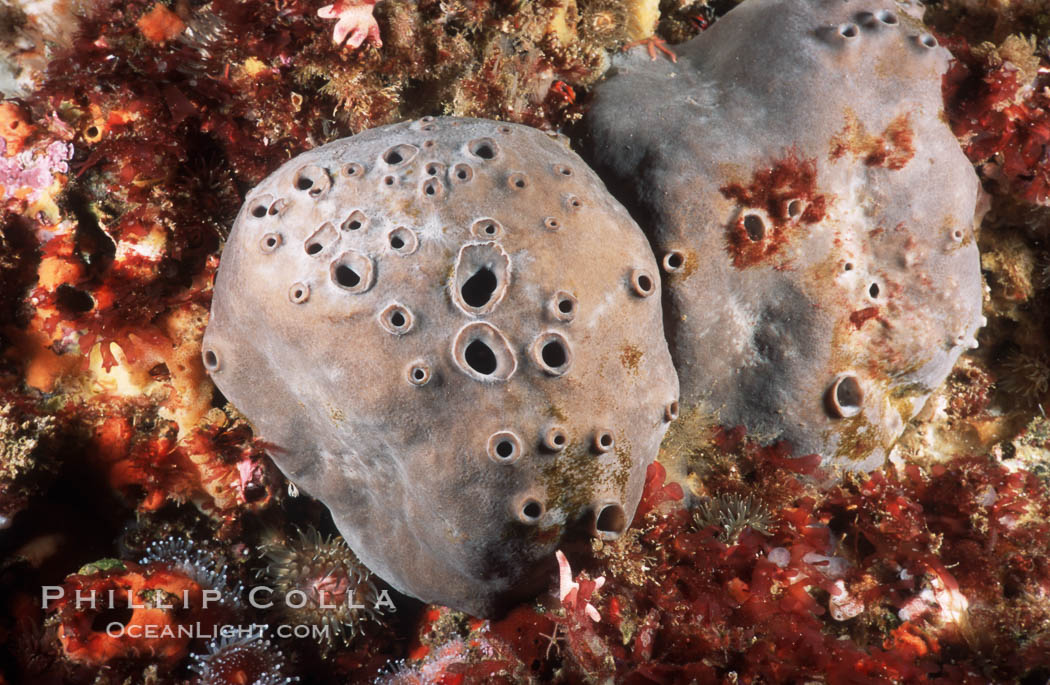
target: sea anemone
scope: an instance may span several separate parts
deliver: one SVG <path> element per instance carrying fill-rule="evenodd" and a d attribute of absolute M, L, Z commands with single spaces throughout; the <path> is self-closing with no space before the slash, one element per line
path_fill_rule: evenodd
<path fill-rule="evenodd" d="M 706 498 L 700 502 L 694 515 L 694 521 L 700 530 L 714 525 L 719 528 L 718 538 L 727 544 L 736 544 L 741 534 L 748 528 L 767 536 L 771 522 L 770 514 L 766 507 L 751 495 L 743 496 L 736 494 L 723 494 L 716 498 Z"/>
<path fill-rule="evenodd" d="M 374 681 L 376 685 L 428 685 L 442 683 L 465 683 L 474 682 L 482 674 L 488 675 L 493 671 L 500 671 L 504 669 L 505 663 L 498 652 L 497 646 L 484 639 L 469 642 L 457 637 L 440 646 L 436 646 L 420 661 L 397 660 L 388 664 L 378 678 Z M 519 682 L 514 679 L 508 682 Z"/>
<path fill-rule="evenodd" d="M 208 653 L 203 655 L 193 655 L 193 663 L 189 666 L 197 676 L 193 682 L 197 685 L 288 685 L 299 681 L 298 677 L 284 676 L 286 662 L 283 654 L 268 640 L 256 633 L 243 636 L 218 638 L 209 642 Z"/>
<path fill-rule="evenodd" d="M 189 539 L 171 536 L 150 543 L 140 563 L 144 565 L 153 563 L 166 564 L 172 569 L 186 576 L 204 588 L 220 592 L 222 605 L 236 611 L 244 609 L 243 588 L 239 583 L 233 585 L 229 580 L 225 561 L 211 551 L 196 544 Z"/>
<path fill-rule="evenodd" d="M 285 619 L 291 623 L 316 625 L 322 628 L 312 632 L 324 651 L 349 643 L 361 628 L 362 621 L 375 619 L 378 593 L 368 571 L 339 536 L 323 537 L 314 527 L 305 531 L 299 530 L 296 540 L 274 541 L 262 546 L 269 565 L 259 573 L 272 583 L 273 597 Z"/>
<path fill-rule="evenodd" d="M 61 651 L 73 663 L 98 666 L 125 659 L 147 659 L 170 666 L 179 663 L 187 653 L 193 628 L 211 630 L 227 621 L 221 606 L 209 607 L 201 585 L 180 571 L 161 564 L 136 564 L 113 559 L 104 559 L 88 565 L 66 578 L 61 594 L 50 607 Z"/>
<path fill-rule="evenodd" d="M 1017 353 L 1009 358 L 1003 365 L 1007 373 L 1000 383 L 1001 388 L 1007 392 L 1018 396 L 1022 401 L 1035 402 L 1045 395 L 1050 387 L 1050 361 L 1045 356 Z"/>

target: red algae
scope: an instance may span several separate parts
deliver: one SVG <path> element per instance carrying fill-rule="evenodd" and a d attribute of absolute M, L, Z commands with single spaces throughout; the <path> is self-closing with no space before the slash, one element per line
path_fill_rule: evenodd
<path fill-rule="evenodd" d="M 945 107 L 953 130 L 963 143 L 966 154 L 975 163 L 991 163 L 984 171 L 993 182 L 1002 183 L 1004 191 L 1027 203 L 1045 205 L 1050 199 L 1050 161 L 1044 152 L 1050 141 L 1050 100 L 1047 95 L 1047 76 L 1044 69 L 1032 74 L 1008 59 L 993 56 L 987 49 L 978 52 L 961 37 L 946 42 L 956 59 L 943 80 Z"/>
<path fill-rule="evenodd" d="M 704 482 L 712 490 L 753 492 L 769 505 L 776 521 L 766 535 L 746 529 L 732 546 L 719 541 L 715 529 L 693 527 L 691 513 L 676 490 L 668 491 L 662 466 L 652 466 L 642 502 L 652 503 L 625 540 L 598 549 L 595 562 L 578 576 L 571 593 L 539 610 L 522 608 L 501 621 L 465 629 L 457 640 L 514 635 L 507 647 L 536 678 L 555 671 L 565 682 L 612 679 L 618 682 L 797 682 L 810 678 L 838 682 L 972 683 L 1013 680 L 1043 666 L 1050 633 L 1037 630 L 1018 642 L 1013 629 L 990 619 L 1005 612 L 1032 627 L 1048 617 L 1046 609 L 1019 606 L 1016 597 L 1048 586 L 1046 520 L 1016 525 L 1020 497 L 1050 506 L 1045 491 L 1030 474 L 1012 473 L 988 459 L 960 458 L 941 468 L 907 467 L 903 473 L 876 473 L 821 492 L 805 474 L 814 474 L 815 460 L 790 460 L 782 448 L 760 448 L 739 429 L 713 431 L 708 448 L 736 467 L 723 475 L 708 471 Z M 970 525 L 984 508 L 993 523 L 984 529 Z M 468 674 L 483 662 L 467 658 L 462 670 Z M 987 486 L 997 489 L 997 502 L 988 506 Z M 522 640 L 523 634 L 540 635 L 541 641 Z M 1023 575 L 1024 588 L 1008 585 Z M 992 540 L 1004 553 L 988 550 Z"/>
<path fill-rule="evenodd" d="M 733 257 L 733 264 L 738 270 L 766 262 L 781 249 L 804 224 L 815 224 L 824 218 L 828 197 L 815 192 L 816 176 L 816 160 L 801 160 L 792 154 L 784 159 L 774 162 L 769 168 L 755 171 L 749 184 L 735 183 L 724 186 L 719 190 L 724 196 L 735 200 L 743 207 L 761 210 L 762 214 L 749 213 L 746 208 L 727 230 L 727 249 Z"/>

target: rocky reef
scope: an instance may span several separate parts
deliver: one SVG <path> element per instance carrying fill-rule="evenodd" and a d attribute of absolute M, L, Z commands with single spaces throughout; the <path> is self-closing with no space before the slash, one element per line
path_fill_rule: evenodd
<path fill-rule="evenodd" d="M 862 93 L 865 79 L 878 83 L 903 68 L 899 58 L 813 86 L 814 111 L 844 87 L 868 110 L 862 142 L 883 139 L 888 157 L 846 150 L 838 162 L 774 149 L 758 156 L 710 197 L 720 206 L 776 218 L 780 205 L 750 206 L 750 192 L 778 160 L 813 160 L 816 194 L 843 193 L 839 184 L 820 189 L 821 168 L 892 180 L 906 140 L 885 127 L 910 102 L 939 107 L 987 195 L 976 241 L 986 326 L 896 440 L 886 464 L 870 472 L 823 470 L 821 460 L 742 426 L 712 424 L 704 412 L 680 412 L 647 470 L 631 523 L 617 540 L 590 537 L 588 519 L 579 520 L 590 551 L 569 545 L 547 559 L 549 588 L 495 620 L 412 599 L 364 569 L 323 504 L 288 480 L 274 462 L 284 458 L 212 382 L 201 349 L 222 250 L 250 190 L 298 154 L 373 128 L 428 116 L 481 117 L 565 134 L 579 148 L 595 87 L 631 40 L 629 68 L 702 73 L 684 43 L 733 19 L 734 2 L 428 0 L 355 2 L 60 1 L 15 3 L 0 8 L 0 187 L 0 676 L 9 683 L 419 683 L 532 682 L 723 683 L 1045 683 L 1050 677 L 1050 426 L 1044 410 L 1050 400 L 1050 159 L 1047 155 L 1050 24 L 1042 3 L 949 0 L 928 6 L 883 4 L 901 23 L 873 28 L 834 9 L 806 15 L 819 26 L 857 25 L 856 42 L 927 33 L 951 53 L 946 74 L 910 99 L 888 98 L 886 119 Z M 678 96 L 656 80 L 633 90 L 624 111 L 672 108 Z M 857 257 L 894 275 L 900 248 L 888 233 L 851 244 L 894 248 Z M 799 57 L 789 41 L 760 74 L 776 88 Z M 528 356 L 530 337 L 507 336 L 518 346 L 517 383 L 526 369 L 554 387 L 570 378 L 545 375 Z M 795 125 L 797 138 L 830 139 L 845 123 L 813 117 Z M 366 318 L 391 359 L 424 325 L 401 337 L 383 330 L 374 309 Z M 901 191 L 917 210 L 952 190 L 918 182 Z M 783 30 L 794 9 L 744 38 L 753 51 Z M 321 224 L 294 233 L 302 265 L 330 266 L 305 253 L 305 241 Z M 447 303 L 458 243 L 432 297 Z M 777 264 L 818 220 L 763 257 Z M 883 329 L 864 313 L 846 341 Z M 470 385 L 449 359 L 450 339 L 438 346 L 451 379 Z M 395 487 L 383 481 L 371 495 L 397 509 Z M 274 279 L 277 305 L 307 311 L 286 299 L 291 283 Z M 456 309 L 441 313 L 452 321 L 497 321 Z M 470 454 L 494 473 L 528 466 L 494 461 Z M 835 197 L 824 211 L 848 237 Z M 637 124 L 639 137 L 665 124 L 654 116 Z M 575 325 L 543 321 L 574 342 Z M 760 272 L 769 266 L 736 267 L 726 261 L 726 274 Z M 449 497 L 464 500 L 482 484 L 467 483 Z M 730 223 L 716 231 L 725 260 Z M 932 47 L 923 53 L 943 68 L 944 52 Z M 842 254 L 827 245 L 806 260 Z M 665 287 L 685 273 L 662 271 Z M 631 203 L 642 228 L 655 225 Z M 529 431 L 550 417 L 526 416 Z M 539 435 L 512 428 L 523 444 Z M 548 196 L 521 212 L 534 217 Z M 928 145 L 912 127 L 914 150 Z M 911 125 L 937 126 L 911 113 Z M 97 603 L 75 601 L 78 588 Z M 696 147 L 684 134 L 673 145 Z"/>

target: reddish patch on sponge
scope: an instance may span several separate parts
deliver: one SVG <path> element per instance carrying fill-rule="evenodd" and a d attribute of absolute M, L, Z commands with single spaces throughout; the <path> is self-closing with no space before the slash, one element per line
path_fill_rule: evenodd
<path fill-rule="evenodd" d="M 879 307 L 875 306 L 872 306 L 855 311 L 850 314 L 850 322 L 854 325 L 857 330 L 861 329 L 865 322 L 878 316 L 879 311 Z"/>
<path fill-rule="evenodd" d="M 870 135 L 852 112 L 847 112 L 846 123 L 841 131 L 832 138 L 829 158 L 836 161 L 848 152 L 855 158 L 861 159 L 866 166 L 879 166 L 894 170 L 900 170 L 915 156 L 914 135 L 910 125 L 908 113 L 903 113 L 892 120 L 881 134 Z"/>
<path fill-rule="evenodd" d="M 785 158 L 775 162 L 768 168 L 756 171 L 748 185 L 733 183 L 719 189 L 725 197 L 735 200 L 744 208 L 737 219 L 729 225 L 727 233 L 727 249 L 732 256 L 735 268 L 746 268 L 764 262 L 777 253 L 786 242 L 806 224 L 817 223 L 825 217 L 827 197 L 816 192 L 816 160 L 800 160 L 794 152 Z M 748 212 L 749 207 L 761 212 Z"/>
<path fill-rule="evenodd" d="M 909 124 L 907 112 L 894 119 L 888 126 L 879 140 L 880 144 L 877 149 L 871 151 L 865 158 L 865 163 L 869 166 L 884 166 L 893 170 L 898 170 L 904 167 L 913 157 L 915 153 L 913 137 L 913 133 Z"/>

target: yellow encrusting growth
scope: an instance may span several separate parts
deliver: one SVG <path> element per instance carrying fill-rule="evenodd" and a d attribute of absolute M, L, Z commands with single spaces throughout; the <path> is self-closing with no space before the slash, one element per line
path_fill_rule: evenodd
<path fill-rule="evenodd" d="M 628 4 L 627 25 L 627 41 L 639 41 L 653 36 L 660 17 L 659 0 L 631 0 Z"/>

